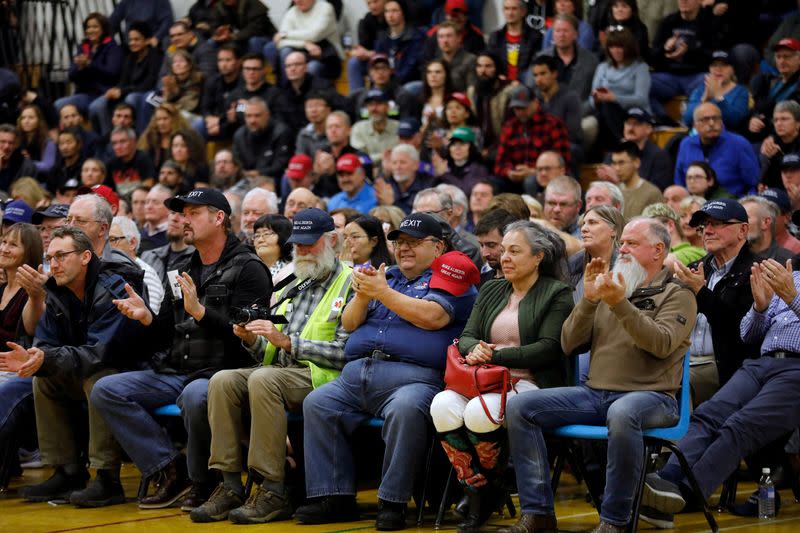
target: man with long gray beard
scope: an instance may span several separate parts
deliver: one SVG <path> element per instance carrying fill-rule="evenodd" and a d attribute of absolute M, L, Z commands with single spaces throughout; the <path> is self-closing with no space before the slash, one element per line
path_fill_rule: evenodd
<path fill-rule="evenodd" d="M 561 343 L 565 354 L 579 353 L 591 347 L 589 379 L 581 386 L 543 389 L 509 398 L 506 412 L 512 456 L 517 476 L 522 514 L 517 524 L 497 531 L 509 533 L 555 533 L 557 529 L 543 430 L 568 424 L 606 425 L 609 429 L 607 479 L 600 515 L 601 521 L 592 533 L 621 533 L 630 521 L 636 482 L 641 474 L 643 449 L 642 429 L 672 425 L 679 417 L 675 395 L 681 384 L 682 364 L 696 316 L 696 304 L 693 292 L 675 281 L 663 262 L 671 247 L 668 229 L 655 219 L 635 218 L 625 226 L 620 241 L 619 255 L 611 272 L 603 259 L 595 257 L 586 267 L 584 277 L 584 295 L 563 325 Z"/>
<path fill-rule="evenodd" d="M 289 518 L 293 512 L 283 483 L 286 455 L 287 411 L 300 412 L 305 398 L 313 389 L 335 378 L 345 363 L 344 347 L 348 334 L 341 325 L 341 312 L 351 295 L 352 269 L 336 259 L 340 245 L 332 217 L 321 209 L 311 208 L 298 212 L 293 218 L 293 232 L 288 242 L 294 244 L 294 272 L 297 278 L 277 294 L 277 314 L 286 316 L 289 321 L 285 326 L 261 319 L 233 326 L 233 330 L 253 357 L 262 362 L 261 366 L 217 372 L 210 380 L 208 410 L 212 436 L 210 467 L 221 472 L 223 480 L 207 502 L 192 511 L 189 517 L 196 522 L 209 522 L 229 519 L 234 523 L 254 524 Z M 243 460 L 239 443 L 248 436 L 242 420 L 242 410 L 249 410 L 251 421 L 247 464 L 258 485 L 245 502 L 241 476 Z"/>

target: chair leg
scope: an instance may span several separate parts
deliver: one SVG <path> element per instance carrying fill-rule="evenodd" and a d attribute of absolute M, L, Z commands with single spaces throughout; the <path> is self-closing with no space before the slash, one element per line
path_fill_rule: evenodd
<path fill-rule="evenodd" d="M 453 466 L 451 466 L 440 503 L 435 520 L 434 527 L 436 530 L 440 529 L 443 521 L 444 512 L 450 485 L 454 472 Z"/>
<path fill-rule="evenodd" d="M 637 533 L 640 509 L 645 479 L 647 473 L 650 455 L 653 448 L 650 444 L 645 443 L 643 451 L 642 466 L 639 479 L 638 478 L 634 494 L 634 499 L 632 503 L 632 517 L 627 529 L 629 533 Z"/>
<path fill-rule="evenodd" d="M 425 474 L 420 501 L 418 501 L 418 506 L 417 527 L 422 527 L 424 519 L 424 513 L 427 495 L 428 484 L 430 483 L 432 457 L 437 440 L 435 434 L 434 434 L 428 449 L 425 468 Z M 447 495 L 443 494 L 443 499 Z"/>
<path fill-rule="evenodd" d="M 151 477 L 142 475 L 139 486 L 137 494 L 138 500 L 141 500 L 146 497 L 151 479 Z"/>
<path fill-rule="evenodd" d="M 513 500 L 510 494 L 507 497 L 506 502 L 506 506 L 508 510 L 510 517 L 512 518 L 516 517 L 516 508 L 514 504 Z"/>
<path fill-rule="evenodd" d="M 736 470 L 723 484 L 719 502 L 717 510 L 720 512 L 730 509 L 735 503 L 738 484 L 738 472 Z"/>
<path fill-rule="evenodd" d="M 711 513 L 707 502 L 699 488 L 699 485 L 685 457 L 678 447 L 673 443 L 669 441 L 663 441 L 662 444 L 666 446 L 673 452 L 680 462 L 684 474 L 688 478 L 689 482 L 698 504 L 702 505 L 703 513 L 711 529 L 712 533 L 718 533 L 719 529 L 715 519 Z"/>
<path fill-rule="evenodd" d="M 560 481 L 560 477 L 565 463 L 565 457 L 567 453 L 566 448 L 569 443 L 563 442 L 564 448 L 561 453 L 557 455 L 555 463 L 553 469 L 553 474 L 551 480 L 551 489 L 554 496 L 557 490 Z"/>
<path fill-rule="evenodd" d="M 595 494 L 587 481 L 589 479 L 585 470 L 582 456 L 574 449 L 570 446 L 568 449 L 570 456 L 569 460 L 574 469 L 577 473 L 576 477 L 580 476 L 584 481 L 584 485 L 586 486 L 593 504 L 599 515 L 601 511 L 602 499 L 602 494 Z"/>

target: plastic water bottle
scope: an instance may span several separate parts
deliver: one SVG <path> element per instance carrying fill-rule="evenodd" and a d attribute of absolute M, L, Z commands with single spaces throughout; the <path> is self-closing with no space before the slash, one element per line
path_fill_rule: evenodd
<path fill-rule="evenodd" d="M 763 468 L 761 477 L 759 481 L 758 490 L 758 513 L 759 519 L 765 519 L 767 520 L 775 518 L 775 489 L 773 481 L 771 477 L 769 468 Z"/>

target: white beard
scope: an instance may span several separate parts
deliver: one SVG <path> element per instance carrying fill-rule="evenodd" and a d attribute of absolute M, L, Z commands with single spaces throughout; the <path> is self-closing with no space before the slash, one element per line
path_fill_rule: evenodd
<path fill-rule="evenodd" d="M 393 176 L 396 182 L 401 183 L 407 182 L 410 178 L 410 176 L 403 175 L 393 174 Z"/>
<path fill-rule="evenodd" d="M 647 272 L 635 258 L 631 255 L 619 255 L 612 270 L 614 282 L 618 281 L 617 273 L 622 274 L 625 284 L 625 297 L 629 298 L 635 290 L 644 282 L 647 277 Z"/>
<path fill-rule="evenodd" d="M 294 261 L 294 269 L 296 277 L 301 280 L 310 279 L 314 279 L 319 280 L 324 279 L 335 269 L 336 255 L 332 247 L 328 245 L 326 245 L 321 255 L 317 256 L 308 255 L 302 256 L 295 254 Z"/>

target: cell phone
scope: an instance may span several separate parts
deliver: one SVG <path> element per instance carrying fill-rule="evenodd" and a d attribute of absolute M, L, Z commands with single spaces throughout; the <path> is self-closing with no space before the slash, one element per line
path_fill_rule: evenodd
<path fill-rule="evenodd" d="M 43 273 L 47 275 L 50 275 L 51 270 L 50 266 L 50 262 L 46 259 L 46 255 L 43 256 L 42 267 Z"/>
<path fill-rule="evenodd" d="M 236 112 L 239 113 L 244 113 L 246 108 L 246 104 L 244 103 L 238 103 L 236 107 Z"/>

